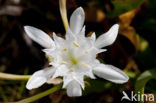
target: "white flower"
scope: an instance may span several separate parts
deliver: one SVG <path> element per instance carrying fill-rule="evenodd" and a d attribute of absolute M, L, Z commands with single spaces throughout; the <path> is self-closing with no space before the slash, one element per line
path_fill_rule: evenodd
<path fill-rule="evenodd" d="M 128 76 L 123 72 L 119 69 L 111 65 L 102 64 L 96 59 L 96 55 L 99 53 L 106 51 L 106 49 L 100 49 L 106 46 L 111 45 L 115 40 L 117 36 L 119 25 L 117 24 L 113 25 L 109 31 L 103 34 L 99 37 L 96 40 L 96 36 L 94 32 L 91 36 L 92 37 L 85 37 L 85 31 L 84 20 L 85 18 L 83 9 L 80 7 L 74 11 L 70 19 L 70 25 L 67 30 L 66 34 L 65 39 L 58 37 L 54 32 L 53 35 L 53 39 L 50 38 L 47 34 L 40 30 L 36 28 L 29 26 L 25 26 L 24 28 L 28 36 L 46 49 L 43 50 L 50 59 L 51 57 L 51 61 L 50 63 L 51 67 L 35 72 L 29 80 L 26 86 L 29 90 L 40 86 L 49 80 L 50 78 L 63 77 L 63 88 L 67 88 L 67 95 L 70 96 L 81 96 L 82 92 L 81 88 L 83 89 L 85 88 L 84 81 L 84 76 L 87 76 L 93 79 L 95 79 L 95 78 L 94 74 L 109 81 L 117 83 L 124 83 L 128 81 Z"/>

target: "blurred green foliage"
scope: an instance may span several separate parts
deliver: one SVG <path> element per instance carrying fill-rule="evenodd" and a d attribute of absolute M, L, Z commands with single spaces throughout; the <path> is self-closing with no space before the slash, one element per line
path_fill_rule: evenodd
<path fill-rule="evenodd" d="M 138 7 L 145 1 L 143 0 L 111 0 L 113 5 L 113 10 L 112 10 L 107 13 L 108 17 L 116 17 L 124 13 L 137 8 Z"/>

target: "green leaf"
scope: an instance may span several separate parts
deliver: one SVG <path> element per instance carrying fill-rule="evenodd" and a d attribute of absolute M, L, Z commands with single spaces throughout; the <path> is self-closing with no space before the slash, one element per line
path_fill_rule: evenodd
<path fill-rule="evenodd" d="M 94 79 L 86 78 L 85 82 L 86 81 L 87 82 L 86 87 L 84 92 L 83 90 L 83 95 L 87 95 L 93 93 L 100 93 L 107 90 L 113 91 L 111 90 L 118 90 L 122 88 L 123 88 L 124 90 L 125 86 L 124 84 L 116 84 L 106 80 L 102 79 Z"/>
<path fill-rule="evenodd" d="M 151 48 L 149 42 L 143 38 L 141 36 L 137 35 L 137 38 L 139 49 L 138 49 L 140 52 L 139 51 L 135 57 L 135 59 L 137 62 L 139 64 L 143 67 L 142 70 L 146 68 L 146 70 L 153 68 L 155 68 L 156 62 L 156 56 L 152 49 Z"/>
<path fill-rule="evenodd" d="M 136 73 L 136 72 L 129 71 L 125 73 L 129 76 L 127 77 L 134 78 L 135 78 L 137 74 Z"/>
<path fill-rule="evenodd" d="M 156 79 L 156 74 L 155 76 L 156 72 L 156 69 L 151 69 L 149 70 L 148 70 L 142 73 L 137 79 L 135 85 L 135 90 L 136 92 L 140 91 L 142 95 L 143 93 L 144 95 L 144 90 L 147 82 L 151 79 Z"/>
<path fill-rule="evenodd" d="M 123 13 L 127 12 L 136 8 L 141 5 L 144 1 L 145 0 L 112 0 L 112 3 L 114 7 L 113 10 L 109 11 L 107 14 L 108 17 L 114 17 L 118 16 Z"/>

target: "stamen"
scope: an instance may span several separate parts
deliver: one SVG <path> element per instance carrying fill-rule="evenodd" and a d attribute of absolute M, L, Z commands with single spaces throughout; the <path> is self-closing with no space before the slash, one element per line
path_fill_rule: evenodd
<path fill-rule="evenodd" d="M 85 53 L 88 54 L 88 50 L 86 50 Z"/>
<path fill-rule="evenodd" d="M 68 71 L 70 72 L 74 72 L 72 68 Z"/>
<path fill-rule="evenodd" d="M 67 64 L 67 62 L 63 61 L 62 60 L 61 64 Z"/>
<path fill-rule="evenodd" d="M 80 47 L 79 44 L 74 41 L 73 40 L 73 43 L 76 47 Z"/>
<path fill-rule="evenodd" d="M 84 63 L 82 63 L 83 66 L 88 67 L 88 65 Z"/>
<path fill-rule="evenodd" d="M 67 51 L 68 49 L 69 48 L 64 48 L 63 51 Z"/>

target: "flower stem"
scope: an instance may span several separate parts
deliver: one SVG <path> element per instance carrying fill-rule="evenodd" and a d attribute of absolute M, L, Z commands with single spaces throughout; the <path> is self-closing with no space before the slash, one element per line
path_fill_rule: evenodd
<path fill-rule="evenodd" d="M 29 79 L 31 75 L 18 75 L 5 73 L 0 72 L 0 79 L 9 80 L 28 80 Z"/>
<path fill-rule="evenodd" d="M 29 103 L 37 100 L 48 95 L 57 91 L 61 89 L 62 85 L 62 83 L 58 85 L 57 85 L 50 89 L 38 94 L 28 98 L 15 102 L 13 103 Z"/>
<path fill-rule="evenodd" d="M 66 4 L 66 0 L 59 0 L 60 11 L 63 22 L 65 30 L 67 31 L 68 23 L 67 15 Z"/>

